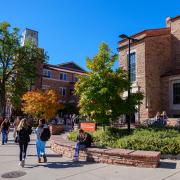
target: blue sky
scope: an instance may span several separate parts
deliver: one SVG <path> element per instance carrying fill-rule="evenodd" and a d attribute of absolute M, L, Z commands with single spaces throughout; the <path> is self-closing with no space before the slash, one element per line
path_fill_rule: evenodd
<path fill-rule="evenodd" d="M 13 27 L 16 26 L 22 30 L 26 28 L 37 30 L 39 33 L 39 46 L 43 48 L 48 52 L 49 57 L 49 63 L 54 64 L 63 63 L 69 61 L 74 61 L 82 67 L 85 68 L 85 61 L 87 56 L 92 57 L 97 53 L 99 44 L 105 41 L 116 54 L 117 43 L 119 39 L 117 35 L 124 33 L 128 35 L 134 34 L 145 29 L 165 27 L 165 18 L 168 16 L 174 17 L 175 16 L 180 15 L 180 0 L 174 0 L 169 1 L 159 0 L 122 0 L 46 0 L 0 0 L 0 21 L 8 21 Z"/>

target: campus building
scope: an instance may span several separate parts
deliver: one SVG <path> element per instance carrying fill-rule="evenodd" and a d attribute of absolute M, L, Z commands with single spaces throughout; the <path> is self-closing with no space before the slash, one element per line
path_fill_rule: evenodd
<path fill-rule="evenodd" d="M 140 104 L 138 113 L 136 113 L 134 117 L 136 122 L 151 118 L 155 116 L 157 111 L 161 112 L 166 110 L 168 117 L 180 117 L 180 16 L 174 18 L 166 17 L 166 27 L 157 29 L 148 29 L 138 33 L 131 36 L 131 38 L 137 39 L 139 41 L 131 42 L 130 61 L 130 78 L 132 82 L 132 88 L 131 92 L 142 91 L 144 94 L 144 98 L 141 106 Z M 128 64 L 128 39 L 124 39 L 119 42 L 119 56 L 120 66 L 127 70 Z"/>
<path fill-rule="evenodd" d="M 60 98 L 60 102 L 63 103 L 73 103 L 77 104 L 78 100 L 78 97 L 74 95 L 74 87 L 75 81 L 76 83 L 78 79 L 77 75 L 82 75 L 86 73 L 87 72 L 73 62 L 71 62 L 73 61 L 62 64 L 56 65 L 46 64 L 42 64 L 40 68 L 38 69 L 39 71 L 38 73 L 39 75 L 36 82 L 35 87 L 37 89 L 41 89 L 45 90 L 49 89 L 53 89 L 59 92 Z"/>
<path fill-rule="evenodd" d="M 40 89 L 44 90 L 53 89 L 57 91 L 55 92 L 59 92 L 60 98 L 60 102 L 63 103 L 73 103 L 77 104 L 78 98 L 78 97 L 74 95 L 74 85 L 77 80 L 78 80 L 77 75 L 81 75 L 86 73 L 86 71 L 80 67 L 75 63 L 72 61 L 70 62 L 69 62 L 57 65 L 45 64 L 43 64 L 39 65 L 37 75 L 37 79 L 34 86 L 33 85 L 31 89 Z M 29 29 L 26 28 L 24 32 L 23 31 L 22 41 L 22 45 L 24 44 L 26 40 L 31 40 L 38 48 L 38 32 L 33 30 Z"/>

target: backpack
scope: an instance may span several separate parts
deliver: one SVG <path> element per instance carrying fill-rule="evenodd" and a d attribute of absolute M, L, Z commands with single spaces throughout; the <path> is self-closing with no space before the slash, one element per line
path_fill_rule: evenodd
<path fill-rule="evenodd" d="M 49 127 L 47 128 L 43 128 L 43 130 L 40 136 L 41 141 L 48 141 L 49 140 L 51 135 Z"/>

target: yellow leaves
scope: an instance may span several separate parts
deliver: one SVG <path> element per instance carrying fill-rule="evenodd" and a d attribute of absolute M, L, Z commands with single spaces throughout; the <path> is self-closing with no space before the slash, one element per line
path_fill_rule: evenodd
<path fill-rule="evenodd" d="M 23 111 L 28 114 L 29 114 L 38 118 L 44 118 L 47 120 L 48 120 L 54 117 L 56 114 L 58 110 L 63 108 L 63 104 L 59 104 L 59 97 L 57 93 L 53 90 L 49 90 L 45 92 L 41 91 L 31 91 L 24 94 L 22 98 L 23 106 L 22 111 Z"/>

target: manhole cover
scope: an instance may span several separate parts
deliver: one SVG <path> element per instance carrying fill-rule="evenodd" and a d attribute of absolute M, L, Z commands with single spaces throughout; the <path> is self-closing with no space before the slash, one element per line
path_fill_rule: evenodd
<path fill-rule="evenodd" d="M 6 173 L 1 176 L 3 178 L 16 178 L 26 175 L 26 172 L 20 171 L 14 171 Z"/>

